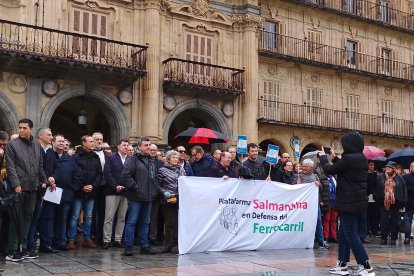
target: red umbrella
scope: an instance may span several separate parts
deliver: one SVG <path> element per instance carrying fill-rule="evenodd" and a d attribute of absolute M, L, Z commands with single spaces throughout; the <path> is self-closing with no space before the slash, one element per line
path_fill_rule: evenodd
<path fill-rule="evenodd" d="M 365 146 L 363 152 L 366 155 L 367 159 L 370 159 L 381 156 L 385 156 L 385 152 L 382 150 L 374 146 Z"/>
<path fill-rule="evenodd" d="M 184 141 L 190 144 L 200 144 L 221 143 L 226 143 L 230 141 L 221 133 L 210 129 L 204 128 L 191 128 L 177 135 L 175 138 L 176 139 Z"/>

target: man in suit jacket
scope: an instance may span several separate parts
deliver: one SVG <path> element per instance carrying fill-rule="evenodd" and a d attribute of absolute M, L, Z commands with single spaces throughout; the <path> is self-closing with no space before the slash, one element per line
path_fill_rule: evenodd
<path fill-rule="evenodd" d="M 103 249 L 108 249 L 110 245 L 112 230 L 112 222 L 117 211 L 117 218 L 115 230 L 115 239 L 113 245 L 115 247 L 123 248 L 125 247 L 121 242 L 123 232 L 125 224 L 125 217 L 128 207 L 127 200 L 124 192 L 124 188 L 121 184 L 122 171 L 124 162 L 128 158 L 127 154 L 129 145 L 127 140 L 122 140 L 117 144 L 118 152 L 107 156 L 104 168 L 104 176 L 107 183 L 105 192 L 106 196 L 106 201 L 105 216 L 103 232 Z"/>

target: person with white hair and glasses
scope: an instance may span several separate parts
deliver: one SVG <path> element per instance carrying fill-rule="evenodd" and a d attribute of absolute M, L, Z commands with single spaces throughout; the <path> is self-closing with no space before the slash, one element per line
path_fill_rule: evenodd
<path fill-rule="evenodd" d="M 163 204 L 163 209 L 165 224 L 165 246 L 161 253 L 171 252 L 173 240 L 172 239 L 172 234 L 173 220 L 178 218 L 178 177 L 186 175 L 183 167 L 179 165 L 179 153 L 174 150 L 169 150 L 166 154 L 167 163 L 163 167 L 159 168 L 158 173 L 158 180 L 159 192 L 161 195 L 161 204 Z"/>
<path fill-rule="evenodd" d="M 294 184 L 315 183 L 315 185 L 319 186 L 319 197 L 318 212 L 316 230 L 316 236 L 319 243 L 319 249 L 328 249 L 330 248 L 327 242 L 323 237 L 322 218 L 320 206 L 322 202 L 321 195 L 321 188 L 318 176 L 312 172 L 314 166 L 314 162 L 310 159 L 306 159 L 302 161 L 301 170 L 298 174 L 294 174 L 292 182 Z"/>

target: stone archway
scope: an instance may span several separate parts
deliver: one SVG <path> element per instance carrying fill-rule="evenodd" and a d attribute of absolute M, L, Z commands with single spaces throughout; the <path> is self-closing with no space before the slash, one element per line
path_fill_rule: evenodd
<path fill-rule="evenodd" d="M 0 119 L 5 131 L 6 132 L 10 135 L 16 133 L 18 133 L 18 123 L 20 119 L 20 115 L 15 106 L 12 102 L 5 94 L 0 91 Z"/>
<path fill-rule="evenodd" d="M 48 102 L 43 111 L 40 122 L 42 126 L 49 126 L 52 117 L 57 107 L 65 101 L 71 98 L 83 96 L 86 100 L 90 100 L 98 107 L 101 109 L 109 123 L 111 140 L 113 144 L 122 139 L 128 139 L 131 131 L 131 125 L 129 117 L 121 103 L 118 100 L 115 95 L 104 89 L 96 86 L 86 89 L 86 85 L 75 85 L 62 90 Z"/>
<path fill-rule="evenodd" d="M 187 100 L 179 104 L 169 113 L 164 122 L 163 127 L 163 138 L 166 143 L 169 143 L 168 138 L 168 134 L 171 126 L 175 118 L 181 113 L 188 110 L 193 110 L 197 115 L 201 119 L 205 122 L 207 127 L 214 130 L 218 131 L 225 135 L 232 142 L 232 133 L 230 125 L 227 119 L 223 114 L 221 110 L 216 106 L 208 102 L 203 101 L 199 99 L 193 99 L 191 100 Z"/>

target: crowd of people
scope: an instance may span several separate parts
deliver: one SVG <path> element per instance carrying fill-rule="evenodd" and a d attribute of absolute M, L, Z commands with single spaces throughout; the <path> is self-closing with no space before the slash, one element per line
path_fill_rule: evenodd
<path fill-rule="evenodd" d="M 71 143 L 61 134 L 52 135 L 52 130 L 44 126 L 36 131 L 37 140 L 33 136 L 33 122 L 27 118 L 19 121 L 19 133 L 8 137 L 7 133 L 0 131 L 1 188 L 0 193 L 1 198 L 23 193 L 28 195 L 28 203 L 24 206 L 26 217 L 17 224 L 11 222 L 7 206 L 1 205 L 0 249 L 8 261 L 20 261 L 25 258 L 37 258 L 35 233 L 39 233 L 39 253 L 54 253 L 76 249 L 76 233 L 83 232 L 83 248 L 97 248 L 96 241 L 104 250 L 113 247 L 123 248 L 126 256 L 133 255 L 133 244 L 140 244 L 140 254 L 157 254 L 149 245 L 158 245 L 159 212 L 162 207 L 164 230 L 164 246 L 161 253 L 171 252 L 178 241 L 178 177 L 183 176 L 234 178 L 275 181 L 291 185 L 309 183 L 319 186 L 319 205 L 314 207 L 318 211 L 315 235 L 319 248 L 330 249 L 328 242 L 339 243 L 339 261 L 331 274 L 346 275 L 350 247 L 368 276 L 372 271 L 362 244 L 369 243 L 367 235 L 381 237 L 381 244 L 386 245 L 390 236 L 391 245 L 395 245 L 398 238 L 398 219 L 400 209 L 405 208 L 411 225 L 414 211 L 414 173 L 404 174 L 402 166 L 390 161 L 384 168 L 375 168 L 373 163 L 362 156 L 363 140 L 351 133 L 343 136 L 342 141 L 344 152 L 341 160 L 331 151 L 329 161 L 323 150 L 317 155 L 316 160 L 305 159 L 300 163 L 293 163 L 288 153 L 282 153 L 275 164 L 268 163 L 259 154 L 259 146 L 253 143 L 247 144 L 247 157 L 240 161 L 237 156 L 237 148 L 230 145 L 226 150 L 216 150 L 210 155 L 200 146 L 191 147 L 189 156 L 185 147 L 179 146 L 163 155 L 147 136 L 140 137 L 135 148 L 126 140 L 117 141 L 117 151 L 113 152 L 101 133 L 82 136 L 79 146 L 71 148 Z M 46 190 L 54 191 L 58 188 L 63 190 L 60 205 L 44 200 Z M 404 244 L 410 244 L 411 230 L 405 234 Z M 20 240 L 17 236 L 17 228 L 21 229 L 24 237 Z M 414 172 L 414 162 L 410 169 Z M 340 225 L 338 234 L 338 216 Z"/>

